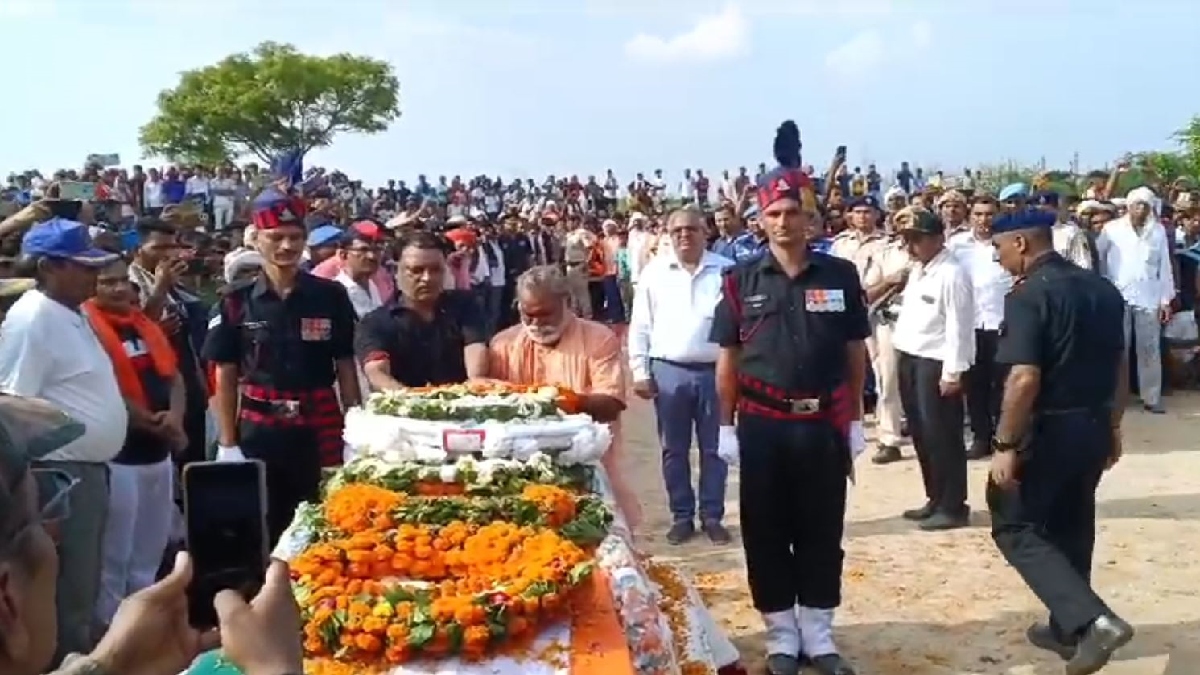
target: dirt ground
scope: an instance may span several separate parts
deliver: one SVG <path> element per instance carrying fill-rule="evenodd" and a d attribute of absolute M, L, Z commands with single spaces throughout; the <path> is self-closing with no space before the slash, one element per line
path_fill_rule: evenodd
<path fill-rule="evenodd" d="M 860 458 L 857 484 L 851 491 L 847 516 L 843 597 L 836 633 L 839 647 L 863 675 L 1049 675 L 1063 672 L 1060 660 L 1026 644 L 1024 629 L 1046 612 L 999 555 L 988 534 L 988 518 L 982 492 L 988 465 L 978 462 L 971 465 L 972 528 L 942 533 L 925 533 L 898 517 L 901 511 L 921 504 L 923 497 L 917 464 L 908 446 L 904 462 L 881 467 Z M 1132 408 L 1125 419 L 1125 458 L 1105 477 L 1098 495 L 1099 522 L 1094 584 L 1111 607 L 1137 628 L 1136 637 L 1103 672 L 1107 675 L 1194 675 L 1200 672 L 1200 460 L 1200 394 L 1179 394 L 1166 399 L 1168 415 L 1151 415 Z M 669 525 L 653 413 L 648 403 L 636 402 L 627 423 L 634 479 L 647 516 L 639 540 L 651 553 L 679 562 L 691 573 L 719 621 L 727 629 L 752 673 L 762 672 L 762 626 L 746 592 L 743 557 L 737 538 L 736 469 L 730 475 L 727 522 L 736 537 L 733 546 L 717 548 L 701 538 L 679 548 L 667 545 L 662 536 Z"/>

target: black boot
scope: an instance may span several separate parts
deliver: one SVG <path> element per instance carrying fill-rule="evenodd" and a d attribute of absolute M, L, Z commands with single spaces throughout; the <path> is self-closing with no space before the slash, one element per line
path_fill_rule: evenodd
<path fill-rule="evenodd" d="M 1114 616 L 1105 616 L 1101 615 L 1091 624 L 1079 639 L 1074 654 L 1067 664 L 1065 669 L 1066 675 L 1090 675 L 1099 671 L 1107 665 L 1115 651 L 1129 642 L 1134 634 L 1134 630 L 1129 624 Z"/>

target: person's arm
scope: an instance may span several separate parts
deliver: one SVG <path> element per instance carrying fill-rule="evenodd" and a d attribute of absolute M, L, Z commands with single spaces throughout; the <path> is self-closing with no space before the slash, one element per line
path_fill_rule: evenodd
<path fill-rule="evenodd" d="M 612 331 L 606 329 L 606 336 L 596 345 L 589 345 L 587 360 L 588 366 L 588 379 L 591 385 L 589 392 L 579 392 L 581 412 L 587 413 L 600 422 L 612 422 L 617 420 L 626 407 L 625 399 L 626 383 L 620 341 Z"/>
<path fill-rule="evenodd" d="M 1073 234 L 1069 247 L 1069 256 L 1070 260 L 1083 269 L 1092 269 L 1092 257 L 1090 249 L 1090 243 L 1086 234 L 1081 228 Z"/>
<path fill-rule="evenodd" d="M 1159 256 L 1158 265 L 1158 275 L 1160 290 L 1160 311 L 1168 310 L 1176 295 L 1176 289 L 1174 271 L 1172 263 L 1173 256 L 1171 242 L 1166 240 L 1166 228 L 1161 228 L 1164 235 L 1164 246 Z"/>
<path fill-rule="evenodd" d="M 943 285 L 944 300 L 946 309 L 945 328 L 945 351 L 941 379 L 946 382 L 958 382 L 963 374 L 971 367 L 975 358 L 974 310 L 973 293 L 970 280 L 965 270 L 956 266 L 950 278 Z"/>
<path fill-rule="evenodd" d="M 53 344 L 40 330 L 41 325 L 34 316 L 25 323 L 18 325 L 11 319 L 5 322 L 4 330 L 0 332 L 0 391 L 12 395 L 34 397 L 42 396 L 47 371 L 53 362 L 53 357 L 48 348 Z"/>
<path fill-rule="evenodd" d="M 1040 387 L 1043 340 L 1046 322 L 1040 305 L 1027 294 L 1015 291 L 1005 298 L 1005 329 L 998 342 L 996 358 L 997 363 L 1010 365 L 1010 370 L 1005 382 L 1001 405 L 1001 411 L 995 434 L 997 443 L 1015 447 L 1025 436 L 1030 421 L 1032 409 Z"/>
<path fill-rule="evenodd" d="M 720 348 L 717 359 L 715 376 L 719 407 L 719 422 L 721 426 L 729 426 L 734 424 L 738 398 L 737 372 L 741 346 L 739 320 L 727 295 L 724 292 L 716 307 L 709 337 L 710 342 L 716 343 Z M 723 277 L 723 289 L 728 287 Z"/>
<path fill-rule="evenodd" d="M 242 348 L 240 330 L 228 314 L 228 298 L 224 296 L 218 304 L 215 315 L 211 319 L 201 355 L 207 361 L 215 365 L 215 386 L 213 405 L 218 428 L 218 444 L 231 448 L 238 443 L 239 370 L 242 359 Z"/>
<path fill-rule="evenodd" d="M 464 364 L 468 379 L 485 378 L 489 376 L 489 356 L 486 335 L 482 313 L 478 311 L 476 305 L 464 303 L 460 312 L 464 347 L 463 352 Z"/>
<path fill-rule="evenodd" d="M 850 393 L 850 401 L 854 411 L 852 419 L 861 420 L 864 412 L 862 408 L 866 379 L 868 356 L 865 340 L 871 335 L 868 308 L 864 300 L 864 294 L 856 272 L 851 270 L 844 300 L 846 307 L 846 333 L 847 383 Z"/>
<path fill-rule="evenodd" d="M 335 365 L 336 378 L 341 404 L 345 410 L 361 404 L 363 397 L 359 384 L 357 365 L 355 359 L 355 327 L 358 321 L 356 312 L 346 290 L 339 285 L 335 297 L 335 304 L 333 316 L 332 349 Z"/>
<path fill-rule="evenodd" d="M 650 381 L 649 364 L 649 354 L 653 321 L 653 309 L 650 291 L 652 273 L 648 276 L 647 270 L 643 270 L 640 282 L 635 288 L 628 330 L 627 344 L 629 368 L 634 382 Z"/>
<path fill-rule="evenodd" d="M 357 358 L 363 365 L 363 371 L 372 388 L 377 391 L 387 391 L 405 387 L 392 376 L 390 342 L 394 337 L 391 323 L 388 319 L 386 306 L 370 312 L 356 325 L 354 337 L 354 350 Z"/>
<path fill-rule="evenodd" d="M 186 408 L 186 390 L 184 380 L 180 373 L 176 373 L 172 379 L 169 400 L 168 416 L 172 424 L 182 430 Z"/>

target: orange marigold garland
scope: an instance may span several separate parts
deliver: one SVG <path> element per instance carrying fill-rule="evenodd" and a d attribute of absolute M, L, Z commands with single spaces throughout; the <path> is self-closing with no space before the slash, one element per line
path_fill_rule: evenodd
<path fill-rule="evenodd" d="M 544 622 L 560 616 L 573 589 L 592 572 L 591 555 L 567 537 L 569 532 L 590 532 L 608 524 L 594 515 L 595 505 L 576 506 L 581 497 L 557 486 L 526 484 L 520 494 L 488 500 L 413 496 L 372 485 L 351 483 L 330 492 L 324 505 L 326 534 L 291 561 L 297 596 L 304 614 L 303 640 L 306 657 L 322 662 L 352 663 L 362 667 L 358 672 L 381 670 L 417 658 L 438 658 L 454 655 L 471 660 L 480 659 L 501 644 L 532 637 Z M 458 513 L 495 514 L 498 510 L 514 509 L 516 519 L 530 520 L 529 508 L 534 509 L 539 521 L 519 523 L 500 518 L 484 523 L 442 519 Z M 427 518 L 436 522 L 410 522 Z"/>

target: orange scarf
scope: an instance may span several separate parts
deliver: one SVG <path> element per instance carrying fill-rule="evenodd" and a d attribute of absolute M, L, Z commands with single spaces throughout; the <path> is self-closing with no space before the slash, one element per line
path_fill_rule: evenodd
<path fill-rule="evenodd" d="M 132 327 L 145 345 L 157 373 L 165 378 L 173 378 L 177 369 L 177 357 L 167 337 L 160 327 L 140 310 L 135 310 L 126 316 L 106 312 L 98 307 L 93 300 L 88 300 L 81 306 L 104 350 L 110 358 L 122 395 L 143 406 L 148 407 L 145 391 L 138 373 L 126 351 L 118 330 L 122 327 Z"/>

